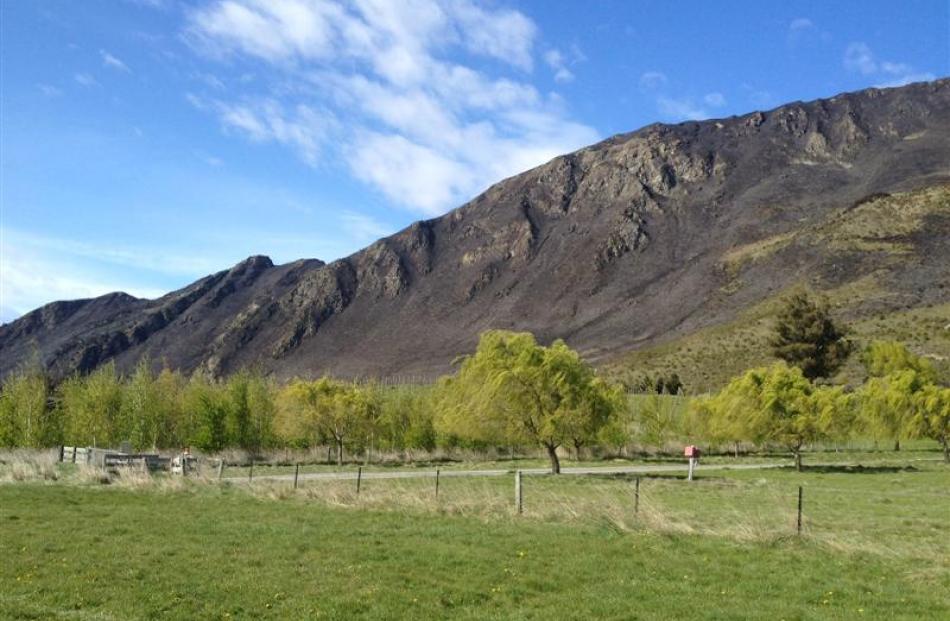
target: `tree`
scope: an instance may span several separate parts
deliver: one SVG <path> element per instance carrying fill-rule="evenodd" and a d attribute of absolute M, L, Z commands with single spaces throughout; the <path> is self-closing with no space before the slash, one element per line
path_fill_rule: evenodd
<path fill-rule="evenodd" d="M 123 387 L 115 369 L 114 363 L 110 362 L 99 367 L 85 377 L 74 376 L 61 383 L 59 387 L 59 401 L 66 429 L 66 438 L 75 445 L 111 446 L 130 438 L 130 430 L 122 415 Z"/>
<path fill-rule="evenodd" d="M 345 442 L 368 431 L 376 417 L 377 405 L 372 390 L 328 378 L 323 378 L 312 382 L 297 380 L 286 387 L 281 396 L 281 426 L 285 429 L 295 429 L 298 436 L 305 432 L 315 443 L 323 438 L 332 439 L 337 448 L 337 461 L 339 465 L 343 464 Z"/>
<path fill-rule="evenodd" d="M 909 422 L 911 427 L 917 435 L 935 440 L 941 444 L 945 463 L 950 464 L 950 388 L 938 386 L 934 384 L 926 384 L 915 396 L 915 405 L 914 412 Z"/>
<path fill-rule="evenodd" d="M 827 436 L 829 427 L 837 424 L 835 410 L 826 411 L 822 406 L 830 397 L 831 393 L 819 393 L 798 368 L 779 362 L 770 367 L 753 369 L 734 379 L 718 394 L 701 402 L 698 407 L 704 409 L 711 429 L 721 436 L 729 435 L 758 443 L 776 443 L 786 447 L 794 455 L 796 470 L 802 470 L 802 450 L 805 445 Z"/>
<path fill-rule="evenodd" d="M 624 405 L 622 391 L 598 378 L 591 367 L 562 341 L 556 341 L 549 347 L 539 346 L 532 334 L 501 331 L 489 331 L 482 334 L 475 353 L 465 358 L 457 375 L 440 382 L 439 417 L 437 427 L 442 432 L 485 441 L 534 442 L 546 449 L 553 474 L 561 472 L 557 449 L 565 443 L 593 438 Z"/>
<path fill-rule="evenodd" d="M 228 436 L 227 427 L 228 409 L 227 396 L 221 386 L 212 380 L 198 373 L 194 373 L 188 383 L 184 397 L 185 408 L 189 415 L 186 426 L 190 431 L 190 443 L 204 451 L 220 451 L 228 445 Z"/>
<path fill-rule="evenodd" d="M 61 442 L 62 426 L 58 410 L 51 408 L 49 402 L 50 390 L 47 378 L 40 365 L 31 363 L 21 367 L 6 377 L 0 390 L 0 446 L 42 447 L 55 445 Z"/>
<path fill-rule="evenodd" d="M 909 434 L 908 420 L 912 413 L 914 394 L 926 385 L 936 382 L 937 374 L 930 362 L 914 354 L 903 344 L 895 341 L 874 341 L 862 352 L 862 360 L 869 377 L 861 392 L 865 427 L 874 437 L 894 439 L 894 451 L 900 450 L 900 441 Z"/>
<path fill-rule="evenodd" d="M 862 353 L 861 360 L 869 377 L 884 377 L 893 373 L 908 370 L 912 370 L 918 373 L 923 381 L 933 383 L 937 381 L 937 373 L 930 361 L 914 354 L 904 344 L 897 341 L 872 341 Z"/>
<path fill-rule="evenodd" d="M 852 345 L 845 337 L 845 332 L 834 324 L 825 302 L 814 302 L 803 290 L 794 294 L 788 299 L 784 308 L 780 311 L 775 328 L 775 334 L 770 343 L 776 357 L 800 369 L 806 379 L 813 381 L 819 378 L 829 378 L 841 367 L 851 353 Z"/>

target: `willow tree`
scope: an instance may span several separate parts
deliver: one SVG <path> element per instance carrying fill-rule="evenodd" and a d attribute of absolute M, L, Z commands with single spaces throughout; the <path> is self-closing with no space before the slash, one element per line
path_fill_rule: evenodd
<path fill-rule="evenodd" d="M 828 436 L 830 429 L 839 427 L 835 409 L 825 407 L 838 396 L 818 391 L 807 379 L 799 368 L 780 363 L 768 367 L 753 369 L 734 379 L 718 394 L 704 401 L 699 407 L 703 408 L 709 427 L 722 435 L 727 434 L 759 444 L 773 443 L 786 447 L 793 455 L 797 471 L 802 469 L 802 451 L 804 446 Z"/>
<path fill-rule="evenodd" d="M 869 377 L 861 392 L 862 415 L 865 428 L 876 438 L 894 440 L 894 450 L 900 450 L 900 440 L 914 435 L 915 431 L 909 423 L 914 407 L 915 394 L 925 386 L 936 382 L 936 373 L 929 361 L 914 354 L 904 344 L 894 341 L 874 341 L 862 353 L 862 360 Z"/>
<path fill-rule="evenodd" d="M 457 375 L 442 380 L 438 402 L 440 432 L 488 442 L 517 442 L 534 443 L 546 449 L 554 475 L 561 472 L 557 449 L 565 443 L 590 442 L 625 404 L 621 390 L 597 377 L 593 369 L 562 341 L 558 340 L 548 347 L 539 345 L 532 334 L 501 331 L 487 331 L 481 335 L 476 352 L 464 359 Z"/>
<path fill-rule="evenodd" d="M 945 463 L 950 464 L 950 388 L 929 384 L 921 389 L 915 396 L 915 403 L 914 412 L 909 422 L 911 427 L 917 435 L 935 440 L 941 444 Z"/>

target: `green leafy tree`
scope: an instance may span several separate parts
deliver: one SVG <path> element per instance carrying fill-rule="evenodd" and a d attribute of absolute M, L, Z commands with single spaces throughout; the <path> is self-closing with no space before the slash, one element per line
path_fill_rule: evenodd
<path fill-rule="evenodd" d="M 62 441 L 62 424 L 59 411 L 50 406 L 50 390 L 48 380 L 39 364 L 27 364 L 6 377 L 0 390 L 0 446 L 41 447 L 52 446 Z"/>
<path fill-rule="evenodd" d="M 222 386 L 198 373 L 194 373 L 186 386 L 184 398 L 184 406 L 188 414 L 187 428 L 190 432 L 190 443 L 203 451 L 220 451 L 228 446 L 228 396 Z"/>
<path fill-rule="evenodd" d="M 865 428 L 874 437 L 880 439 L 893 439 L 895 450 L 900 450 L 900 441 L 912 434 L 908 421 L 912 415 L 914 394 L 928 384 L 936 382 L 937 374 L 930 362 L 912 353 L 904 344 L 894 341 L 876 341 L 869 344 L 862 354 L 862 360 L 869 377 L 861 392 L 863 416 Z"/>
<path fill-rule="evenodd" d="M 533 442 L 547 450 L 553 474 L 561 471 L 556 449 L 578 437 L 593 438 L 624 405 L 622 391 L 598 378 L 591 367 L 562 341 L 556 341 L 549 347 L 539 346 L 532 334 L 501 331 L 489 331 L 482 334 L 476 352 L 463 360 L 458 374 L 441 382 L 440 415 L 437 424 L 442 432 L 484 441 Z"/>
<path fill-rule="evenodd" d="M 123 426 L 131 430 L 131 442 L 137 449 L 154 448 L 158 446 L 160 431 L 165 423 L 166 410 L 160 400 L 160 394 L 155 385 L 155 379 L 147 358 L 143 357 L 138 363 L 133 373 L 123 385 L 122 416 Z"/>
<path fill-rule="evenodd" d="M 813 301 L 803 290 L 792 295 L 778 315 L 775 331 L 771 344 L 775 356 L 791 365 L 798 367 L 807 379 L 813 381 L 819 378 L 829 378 L 842 366 L 851 353 L 852 345 L 845 337 L 844 331 L 834 324 L 826 303 Z"/>
<path fill-rule="evenodd" d="M 821 406 L 830 398 L 828 394 L 818 392 L 797 367 L 791 367 L 782 362 L 769 367 L 753 369 L 733 380 L 718 394 L 702 402 L 701 406 L 711 420 L 711 428 L 721 430 L 717 433 L 733 435 L 759 444 L 772 443 L 786 447 L 794 456 L 796 469 L 802 470 L 802 450 L 805 445 L 827 437 L 830 426 L 837 424 L 834 410 L 824 411 Z"/>
<path fill-rule="evenodd" d="M 306 435 L 315 443 L 322 439 L 332 439 L 337 449 L 337 463 L 342 466 L 344 457 L 344 446 L 346 442 L 364 438 L 371 430 L 373 422 L 377 417 L 378 406 L 372 389 L 326 378 L 311 382 L 296 380 L 286 387 L 281 396 L 281 428 L 295 436 Z"/>
<path fill-rule="evenodd" d="M 950 388 L 927 383 L 915 396 L 915 402 L 914 413 L 908 422 L 916 435 L 935 440 L 941 444 L 945 463 L 950 464 Z"/>
<path fill-rule="evenodd" d="M 110 362 L 101 366 L 85 377 L 74 376 L 61 383 L 59 387 L 59 402 L 65 424 L 67 440 L 77 445 L 106 446 L 114 446 L 130 437 L 130 429 L 122 413 L 123 386 L 116 372 L 114 363 Z"/>

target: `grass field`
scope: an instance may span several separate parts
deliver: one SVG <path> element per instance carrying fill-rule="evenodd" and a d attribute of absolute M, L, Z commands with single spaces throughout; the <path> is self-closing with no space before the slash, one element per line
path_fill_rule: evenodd
<path fill-rule="evenodd" d="M 9 482 L 0 488 L 0 617 L 16 619 L 280 618 L 643 619 L 942 619 L 950 615 L 950 538 L 946 535 L 950 506 L 950 471 L 931 449 L 918 451 L 809 455 L 808 462 L 830 464 L 806 470 L 708 471 L 692 484 L 675 477 L 641 478 L 640 511 L 635 511 L 632 479 L 602 476 L 526 477 L 524 516 L 514 514 L 511 478 L 444 479 L 437 500 L 430 479 L 365 481 L 359 497 L 350 481 L 312 481 L 295 491 L 286 482 L 227 485 L 133 474 L 103 486 L 90 473 L 61 465 L 41 473 L 58 480 Z M 805 489 L 805 534 L 795 536 L 795 509 L 799 484 Z"/>

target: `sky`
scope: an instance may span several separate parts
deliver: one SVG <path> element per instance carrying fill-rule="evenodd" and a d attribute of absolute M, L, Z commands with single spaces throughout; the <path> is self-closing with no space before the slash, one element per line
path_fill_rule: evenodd
<path fill-rule="evenodd" d="M 9 321 L 49 301 L 93 296 L 119 290 L 150 299 L 258 253 L 280 263 L 306 257 L 334 260 L 421 219 L 434 217 L 466 202 L 495 182 L 596 141 L 652 123 L 723 117 L 873 86 L 892 86 L 950 75 L 950 17 L 947 0 L 826 2 L 486 0 L 1 0 L 0 5 L 0 321 Z"/>

